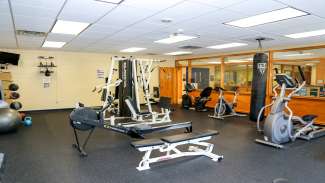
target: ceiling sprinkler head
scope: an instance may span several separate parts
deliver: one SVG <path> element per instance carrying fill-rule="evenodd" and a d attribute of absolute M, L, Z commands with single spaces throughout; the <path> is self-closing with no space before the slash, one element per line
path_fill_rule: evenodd
<path fill-rule="evenodd" d="M 170 18 L 164 18 L 160 20 L 162 21 L 160 22 L 165 23 L 171 23 L 173 20 Z"/>

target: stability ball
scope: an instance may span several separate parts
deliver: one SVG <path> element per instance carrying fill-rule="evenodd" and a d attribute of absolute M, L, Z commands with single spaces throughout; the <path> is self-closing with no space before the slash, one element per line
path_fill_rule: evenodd
<path fill-rule="evenodd" d="M 18 127 L 21 121 L 19 117 L 19 115 L 17 111 L 8 108 L 6 109 L 0 109 L 0 133 L 4 133 L 8 132 L 13 131 Z"/>

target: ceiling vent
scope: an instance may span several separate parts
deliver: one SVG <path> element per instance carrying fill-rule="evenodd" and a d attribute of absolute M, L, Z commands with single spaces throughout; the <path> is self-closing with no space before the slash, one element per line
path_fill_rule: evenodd
<path fill-rule="evenodd" d="M 240 39 L 243 41 L 252 42 L 256 43 L 258 39 L 259 40 L 260 40 L 264 42 L 269 41 L 273 41 L 274 39 L 273 38 L 263 37 L 256 37 L 252 38 Z"/>
<path fill-rule="evenodd" d="M 153 53 L 147 53 L 147 55 L 157 55 L 159 54 Z"/>
<path fill-rule="evenodd" d="M 36 37 L 45 37 L 47 34 L 48 33 L 42 32 L 33 31 L 23 30 L 18 30 L 16 31 L 17 35 L 23 36 Z"/>
<path fill-rule="evenodd" d="M 203 48 L 199 46 L 187 45 L 185 46 L 178 47 L 181 49 L 188 49 L 193 50 Z"/>

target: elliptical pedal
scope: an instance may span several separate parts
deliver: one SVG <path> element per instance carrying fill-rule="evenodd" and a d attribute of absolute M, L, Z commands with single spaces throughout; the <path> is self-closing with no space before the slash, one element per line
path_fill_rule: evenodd
<path fill-rule="evenodd" d="M 274 143 L 267 141 L 259 139 L 255 139 L 255 142 L 265 145 L 271 146 L 279 149 L 283 149 L 285 147 L 283 145 Z"/>

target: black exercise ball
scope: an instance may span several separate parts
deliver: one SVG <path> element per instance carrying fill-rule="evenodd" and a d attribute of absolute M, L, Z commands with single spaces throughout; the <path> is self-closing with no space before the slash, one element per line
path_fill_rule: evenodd
<path fill-rule="evenodd" d="M 0 109 L 0 133 L 5 133 L 10 132 L 16 130 L 19 125 L 21 121 L 19 117 L 19 113 L 17 111 L 10 109 Z"/>
<path fill-rule="evenodd" d="M 14 110 L 18 110 L 22 108 L 22 104 L 20 102 L 16 101 L 15 101 L 11 103 L 9 107 Z"/>
<path fill-rule="evenodd" d="M 9 85 L 8 89 L 11 91 L 16 91 L 20 88 L 19 87 L 17 84 L 13 83 Z"/>

